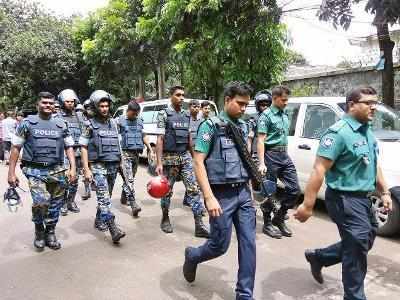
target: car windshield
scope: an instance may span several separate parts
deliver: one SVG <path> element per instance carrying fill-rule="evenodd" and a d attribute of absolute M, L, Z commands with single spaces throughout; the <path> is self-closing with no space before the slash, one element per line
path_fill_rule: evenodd
<path fill-rule="evenodd" d="M 378 139 L 387 140 L 400 140 L 400 114 L 388 106 L 384 104 L 379 104 L 376 109 L 376 113 L 371 125 L 375 135 Z M 345 103 L 340 103 L 339 105 L 343 110 L 345 107 Z"/>

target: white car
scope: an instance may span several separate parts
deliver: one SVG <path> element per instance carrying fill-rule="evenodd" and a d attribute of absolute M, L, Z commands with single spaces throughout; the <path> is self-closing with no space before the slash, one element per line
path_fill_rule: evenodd
<path fill-rule="evenodd" d="M 304 98 L 290 98 L 286 110 L 289 116 L 290 123 L 288 152 L 296 167 L 300 186 L 303 193 L 312 170 L 319 144 L 319 140 L 324 132 L 344 115 L 346 106 L 344 97 L 306 97 Z M 400 231 L 400 163 L 398 163 L 396 158 L 400 153 L 400 117 L 397 112 L 383 104 L 378 104 L 375 116 L 372 126 L 375 135 L 378 141 L 380 151 L 379 160 L 385 178 L 392 194 L 393 204 L 393 211 L 389 214 L 384 212 L 382 203 L 378 195 L 375 193 L 371 195 L 373 203 L 377 212 L 376 216 L 379 224 L 378 235 L 391 235 Z M 324 200 L 326 186 L 324 185 L 319 192 L 318 197 Z M 249 105 L 248 109 L 245 113 L 250 114 L 254 113 L 253 105 Z"/>
<path fill-rule="evenodd" d="M 159 111 L 168 107 L 170 99 L 162 99 L 160 100 L 148 101 L 139 103 L 141 110 L 140 116 L 143 118 L 144 126 L 144 131 L 147 135 L 149 137 L 149 141 L 152 147 L 155 147 L 157 139 L 157 116 Z M 211 110 L 210 112 L 210 116 L 214 116 L 219 113 L 217 107 L 213 101 L 203 100 L 198 99 L 200 104 L 204 101 L 209 101 Z M 119 106 L 113 117 L 116 118 L 125 113 L 128 105 Z M 183 109 L 187 110 L 189 106 L 189 102 L 193 99 L 184 99 Z M 142 157 L 147 157 L 147 152 L 143 150 Z"/>

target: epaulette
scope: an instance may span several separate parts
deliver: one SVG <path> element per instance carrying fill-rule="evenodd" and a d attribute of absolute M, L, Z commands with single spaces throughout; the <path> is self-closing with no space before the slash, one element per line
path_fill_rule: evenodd
<path fill-rule="evenodd" d="M 340 120 L 336 122 L 336 123 L 329 127 L 329 130 L 333 132 L 337 132 L 346 125 L 346 122 L 344 120 Z"/>

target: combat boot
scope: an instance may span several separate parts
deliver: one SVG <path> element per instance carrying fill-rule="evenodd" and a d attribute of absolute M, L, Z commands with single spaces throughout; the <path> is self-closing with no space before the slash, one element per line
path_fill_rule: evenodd
<path fill-rule="evenodd" d="M 139 206 L 133 196 L 131 200 L 130 198 L 130 204 L 132 211 L 132 216 L 136 218 L 139 217 L 139 214 L 141 211 L 142 210 L 140 206 Z"/>
<path fill-rule="evenodd" d="M 209 232 L 202 220 L 202 216 L 201 214 L 199 215 L 194 216 L 195 224 L 195 237 L 204 238 L 209 238 Z"/>
<path fill-rule="evenodd" d="M 47 225 L 45 230 L 46 234 L 45 242 L 46 246 L 50 248 L 50 249 L 57 250 L 61 248 L 61 244 L 57 239 L 57 238 L 55 234 L 55 225 Z"/>
<path fill-rule="evenodd" d="M 102 221 L 100 217 L 100 213 L 101 213 L 99 208 L 98 208 L 96 213 L 96 217 L 94 223 L 94 227 L 98 230 L 102 232 L 104 232 L 108 230 L 108 228 L 106 224 Z"/>
<path fill-rule="evenodd" d="M 280 231 L 282 235 L 286 237 L 290 237 L 292 236 L 292 232 L 288 227 L 285 222 L 285 216 L 287 212 L 287 209 L 283 207 L 281 207 L 275 215 L 272 221 L 272 224 L 276 226 Z"/>
<path fill-rule="evenodd" d="M 162 218 L 160 227 L 163 232 L 168 233 L 172 233 L 173 231 L 172 225 L 171 225 L 169 217 L 169 210 L 166 208 L 162 208 Z"/>
<path fill-rule="evenodd" d="M 189 256 L 189 252 L 194 248 L 190 247 L 187 247 L 185 250 L 185 259 L 183 267 L 183 273 L 184 277 L 187 282 L 192 283 L 194 280 L 195 282 L 197 268 L 197 264 L 192 262 L 190 262 Z"/>
<path fill-rule="evenodd" d="M 263 233 L 273 238 L 280 239 L 282 238 L 282 235 L 279 229 L 275 227 L 272 223 L 271 216 L 271 212 L 267 211 L 262 211 L 264 220 L 263 231 Z"/>
<path fill-rule="evenodd" d="M 114 244 L 118 244 L 121 238 L 125 237 L 126 233 L 119 229 L 115 223 L 115 216 L 111 216 L 113 217 L 111 218 L 107 221 L 106 222 L 110 233 Z"/>
<path fill-rule="evenodd" d="M 121 193 L 120 203 L 123 205 L 129 205 L 128 200 L 127 202 L 126 192 L 125 194 L 124 189 Z"/>
<path fill-rule="evenodd" d="M 35 232 L 34 247 L 39 251 L 43 251 L 45 247 L 45 229 L 43 224 L 35 224 Z"/>

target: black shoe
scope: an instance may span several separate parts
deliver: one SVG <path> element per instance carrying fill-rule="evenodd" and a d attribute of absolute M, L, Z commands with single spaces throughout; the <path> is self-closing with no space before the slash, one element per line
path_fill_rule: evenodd
<path fill-rule="evenodd" d="M 45 242 L 46 246 L 50 248 L 50 249 L 57 250 L 61 248 L 61 244 L 57 239 L 55 233 L 55 226 L 53 225 L 47 225 L 46 228 L 46 237 Z"/>
<path fill-rule="evenodd" d="M 35 224 L 35 232 L 34 247 L 39 251 L 43 251 L 45 247 L 45 229 L 43 224 Z"/>
<path fill-rule="evenodd" d="M 106 222 L 112 238 L 114 244 L 118 244 L 120 240 L 121 239 L 126 236 L 125 232 L 124 232 L 117 227 L 115 223 L 115 218 L 114 216 Z"/>
<path fill-rule="evenodd" d="M 67 204 L 67 206 L 68 210 L 74 213 L 79 213 L 80 211 L 80 210 L 75 201 L 73 201 Z"/>
<path fill-rule="evenodd" d="M 96 216 L 94 223 L 94 227 L 98 230 L 102 232 L 104 232 L 108 230 L 108 228 L 107 224 L 100 219 L 100 211 L 101 210 L 97 209 Z"/>
<path fill-rule="evenodd" d="M 61 215 L 63 216 L 67 216 L 68 214 L 68 207 L 67 203 L 64 203 L 60 210 Z"/>
<path fill-rule="evenodd" d="M 324 282 L 323 276 L 321 271 L 323 266 L 318 260 L 315 250 L 306 250 L 305 252 L 305 256 L 306 260 L 310 263 L 311 271 L 313 277 L 318 283 L 323 284 Z"/>
<path fill-rule="evenodd" d="M 189 251 L 193 248 L 191 247 L 187 247 L 185 250 L 185 259 L 183 267 L 183 275 L 186 281 L 190 283 L 195 281 L 196 274 L 197 268 L 197 264 L 193 263 L 189 261 Z"/>
<path fill-rule="evenodd" d="M 171 225 L 169 217 L 169 213 L 168 209 L 164 208 L 162 210 L 162 218 L 160 226 L 161 230 L 166 233 L 172 233 L 173 231 L 172 225 Z"/>
<path fill-rule="evenodd" d="M 81 199 L 85 201 L 86 200 L 88 200 L 91 196 L 90 191 L 89 193 L 85 192 L 81 197 Z"/>
<path fill-rule="evenodd" d="M 136 201 L 131 201 L 130 204 L 132 211 L 132 216 L 136 218 L 139 217 L 139 213 L 140 213 L 142 209 L 141 208 L 137 203 Z"/>
<path fill-rule="evenodd" d="M 128 203 L 126 195 L 124 191 L 123 190 L 121 194 L 120 203 L 123 205 L 129 205 L 129 203 Z"/>
<path fill-rule="evenodd" d="M 289 227 L 286 225 L 285 221 L 285 217 L 287 213 L 287 209 L 283 207 L 281 207 L 277 212 L 274 217 L 272 221 L 272 224 L 278 228 L 283 236 L 287 237 L 291 237 L 293 234 Z"/>
<path fill-rule="evenodd" d="M 202 220 L 202 215 L 197 215 L 199 216 L 194 216 L 195 224 L 195 237 L 204 238 L 209 238 L 209 232 Z"/>
<path fill-rule="evenodd" d="M 271 218 L 271 212 L 267 210 L 263 211 L 263 216 L 264 222 L 263 229 L 263 233 L 273 238 L 280 239 L 282 238 L 282 235 L 279 229 L 275 227 L 272 223 Z"/>

